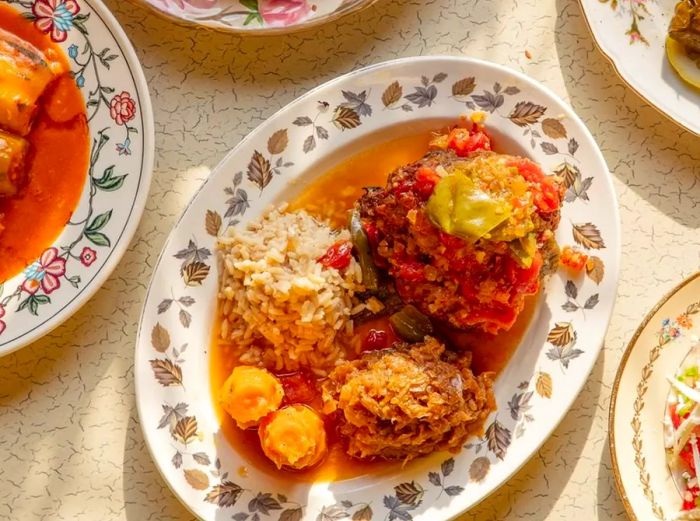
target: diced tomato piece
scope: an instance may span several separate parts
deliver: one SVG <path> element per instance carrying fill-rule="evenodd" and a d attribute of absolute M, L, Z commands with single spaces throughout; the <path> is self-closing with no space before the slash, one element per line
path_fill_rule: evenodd
<path fill-rule="evenodd" d="M 414 180 L 409 178 L 402 178 L 398 183 L 392 190 L 395 195 L 399 195 L 404 194 L 408 192 L 412 192 L 415 186 Z"/>
<path fill-rule="evenodd" d="M 381 234 L 375 224 L 367 221 L 363 221 L 363 228 L 367 236 L 371 251 L 373 260 L 377 267 L 384 269 L 388 268 L 387 260 L 378 253 L 377 249 L 382 238 Z"/>
<path fill-rule="evenodd" d="M 688 466 L 695 473 L 695 464 L 690 443 L 687 443 L 685 447 L 681 451 L 679 455 L 681 458 Z"/>
<path fill-rule="evenodd" d="M 565 245 L 562 251 L 560 259 L 561 264 L 577 272 L 583 270 L 588 260 L 588 256 L 582 252 Z"/>
<path fill-rule="evenodd" d="M 285 395 L 284 402 L 288 405 L 297 403 L 312 404 L 317 396 L 318 392 L 311 376 L 302 372 L 298 372 L 280 376 L 278 377 L 283 387 Z"/>
<path fill-rule="evenodd" d="M 422 165 L 418 170 L 416 174 L 416 190 L 421 197 L 427 200 L 433 192 L 436 185 L 441 178 L 433 169 Z"/>
<path fill-rule="evenodd" d="M 683 501 L 682 510 L 684 511 L 688 511 L 692 510 L 696 508 L 695 501 L 693 500 L 689 501 L 684 498 Z"/>
<path fill-rule="evenodd" d="M 460 295 L 466 299 L 471 300 L 475 298 L 478 292 L 478 288 L 474 285 L 473 281 L 468 278 L 459 284 L 459 289 Z"/>
<path fill-rule="evenodd" d="M 380 241 L 379 232 L 375 224 L 371 222 L 363 222 L 363 228 L 366 234 L 371 247 L 376 248 Z"/>
<path fill-rule="evenodd" d="M 700 488 L 696 486 L 686 490 L 691 494 L 692 498 L 690 501 L 685 499 L 685 494 L 683 494 L 684 498 L 683 499 L 683 505 L 682 510 L 686 511 L 691 510 L 698 508 L 697 502 L 698 495 L 700 495 Z"/>
<path fill-rule="evenodd" d="M 392 326 L 387 316 L 383 316 L 357 325 L 354 329 L 354 335 L 360 339 L 360 347 L 363 351 L 368 350 L 378 350 L 390 347 L 401 340 L 394 331 Z"/>
<path fill-rule="evenodd" d="M 677 408 L 675 404 L 674 404 L 670 406 L 669 411 L 674 429 L 678 428 L 681 422 L 681 419 L 677 412 Z"/>
<path fill-rule="evenodd" d="M 440 230 L 439 235 L 440 242 L 445 246 L 447 256 L 451 257 L 450 253 L 453 253 L 461 249 L 464 245 L 463 239 Z"/>
<path fill-rule="evenodd" d="M 351 261 L 353 245 L 350 241 L 338 241 L 328 249 L 326 253 L 316 261 L 327 268 L 344 269 L 348 267 Z"/>
<path fill-rule="evenodd" d="M 422 281 L 425 279 L 424 270 L 424 265 L 418 261 L 408 260 L 400 263 L 397 267 L 395 275 L 396 277 L 405 281 L 414 282 Z"/>
<path fill-rule="evenodd" d="M 459 157 L 465 157 L 474 152 L 480 150 L 491 151 L 491 141 L 488 135 L 475 124 L 471 130 L 463 128 L 456 128 L 451 131 L 448 138 L 448 147 L 454 151 Z"/>
<path fill-rule="evenodd" d="M 389 347 L 389 336 L 387 332 L 383 330 L 374 328 L 369 330 L 362 343 L 362 350 L 365 351 L 380 350 Z"/>
<path fill-rule="evenodd" d="M 509 165 L 517 168 L 520 175 L 533 186 L 531 188 L 534 194 L 534 202 L 539 211 L 545 213 L 550 213 L 556 211 L 561 206 L 561 199 L 559 191 L 557 187 L 551 179 L 547 177 L 538 165 L 532 161 L 522 158 L 510 162 Z"/>
<path fill-rule="evenodd" d="M 520 175 L 524 177 L 529 182 L 535 186 L 535 204 L 542 212 L 550 212 L 559 208 L 560 204 L 560 198 L 558 190 L 553 181 L 548 177 L 544 173 L 538 165 L 532 161 L 524 158 L 511 161 L 509 165 L 517 168 Z"/>
<path fill-rule="evenodd" d="M 561 201 L 558 189 L 554 185 L 550 178 L 545 178 L 539 185 L 539 191 L 535 191 L 534 200 L 537 209 L 544 213 L 550 213 L 556 211 L 561 206 Z"/>
<path fill-rule="evenodd" d="M 539 165 L 529 159 L 523 158 L 517 158 L 510 162 L 509 165 L 517 168 L 520 175 L 528 181 L 538 183 L 542 181 L 546 177 Z"/>
<path fill-rule="evenodd" d="M 524 294 L 535 294 L 539 289 L 539 276 L 543 263 L 543 259 L 540 253 L 538 251 L 534 257 L 531 266 L 528 268 L 523 268 L 513 260 L 511 262 L 511 268 L 513 272 L 514 283 L 519 291 Z"/>

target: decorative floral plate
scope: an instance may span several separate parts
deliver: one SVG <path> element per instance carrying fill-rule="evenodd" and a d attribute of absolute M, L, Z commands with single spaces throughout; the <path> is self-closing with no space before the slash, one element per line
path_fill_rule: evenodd
<path fill-rule="evenodd" d="M 99 0 L 4 0 L 33 20 L 37 29 L 46 33 L 66 51 L 75 78 L 85 100 L 92 143 L 88 176 L 78 207 L 60 237 L 20 274 L 0 285 L 0 355 L 8 353 L 38 339 L 71 316 L 96 292 L 119 262 L 135 231 L 145 204 L 153 168 L 154 132 L 152 112 L 146 82 L 133 48 L 115 19 Z"/>
<path fill-rule="evenodd" d="M 682 80 L 672 68 L 666 57 L 665 44 L 669 26 L 677 0 L 580 0 L 584 14 L 594 38 L 600 49 L 612 63 L 620 76 L 643 99 L 689 131 L 700 135 L 700 90 L 694 88 Z"/>
<path fill-rule="evenodd" d="M 311 27 L 334 20 L 342 16 L 369 6 L 377 0 L 140 0 L 159 13 L 177 21 L 195 24 L 223 31 L 254 34 L 286 33 Z"/>
<path fill-rule="evenodd" d="M 674 375 L 691 348 L 700 338 L 700 272 L 679 285 L 656 306 L 644 320 L 630 342 L 622 358 L 613 388 L 609 421 L 609 436 L 613 467 L 617 486 L 627 512 L 632 520 L 671 520 L 681 507 L 682 499 L 667 467 L 664 444 L 663 423 L 670 386 L 666 378 Z"/>
<path fill-rule="evenodd" d="M 451 57 L 423 57 L 387 62 L 345 75 L 309 92 L 267 120 L 238 145 L 213 172 L 186 209 L 160 256 L 145 302 L 136 348 L 135 371 L 137 403 L 144 435 L 157 466 L 177 496 L 196 515 L 206 520 L 317 519 L 327 521 L 351 517 L 356 521 L 384 520 L 449 519 L 481 500 L 499 486 L 533 455 L 566 413 L 586 381 L 601 347 L 615 297 L 619 269 L 620 237 L 618 210 L 610 176 L 601 153 L 587 129 L 569 107 L 538 83 L 504 67 L 472 59 Z M 532 323 L 513 359 L 496 381 L 497 411 L 489 418 L 483 438 L 473 438 L 459 455 L 437 454 L 394 471 L 338 482 L 309 485 L 291 482 L 285 475 L 273 478 L 255 469 L 229 445 L 221 433 L 208 384 L 209 347 L 216 308 L 218 269 L 214 251 L 215 237 L 229 225 L 239 225 L 259 215 L 269 204 L 289 199 L 309 180 L 362 149 L 406 133 L 439 128 L 476 109 L 488 113 L 487 126 L 505 150 L 531 156 L 548 171 L 562 174 L 568 187 L 558 239 L 563 244 L 576 244 L 592 256 L 587 274 L 574 278 L 562 273 L 549 280 Z M 238 471 L 243 464 L 250 470 L 245 477 Z"/>

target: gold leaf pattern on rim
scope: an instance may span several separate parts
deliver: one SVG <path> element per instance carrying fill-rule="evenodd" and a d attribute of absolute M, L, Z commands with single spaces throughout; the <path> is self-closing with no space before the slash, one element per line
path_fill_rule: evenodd
<path fill-rule="evenodd" d="M 287 129 L 281 129 L 272 134 L 267 143 L 268 152 L 272 155 L 277 155 L 282 153 L 287 148 L 288 142 L 288 134 Z"/>
<path fill-rule="evenodd" d="M 184 469 L 184 475 L 186 480 L 190 486 L 196 490 L 206 490 L 209 486 L 209 480 L 207 474 L 197 469 Z"/>
<path fill-rule="evenodd" d="M 476 458 L 471 464 L 469 468 L 469 477 L 473 480 L 479 482 L 483 481 L 488 473 L 490 468 L 490 462 L 488 458 L 481 456 L 483 457 Z"/>
<path fill-rule="evenodd" d="M 158 322 L 153 328 L 151 334 L 151 341 L 154 348 L 159 352 L 163 353 L 169 348 L 170 344 L 170 337 L 168 331 Z"/>
<path fill-rule="evenodd" d="M 574 337 L 575 333 L 571 322 L 557 322 L 555 326 L 549 333 L 546 340 L 557 347 L 564 347 L 571 343 Z"/>
<path fill-rule="evenodd" d="M 552 139 L 561 139 L 567 137 L 567 133 L 566 129 L 562 123 L 557 119 L 551 118 L 547 118 L 542 121 L 542 129 L 545 135 Z"/>
<path fill-rule="evenodd" d="M 382 95 L 382 102 L 386 108 L 394 104 L 400 100 L 403 94 L 403 89 L 398 81 L 393 81 L 386 89 Z"/>
<path fill-rule="evenodd" d="M 222 220 L 221 215 L 217 212 L 213 210 L 207 210 L 205 220 L 205 228 L 208 234 L 215 237 L 218 235 L 220 229 L 222 224 Z"/>
<path fill-rule="evenodd" d="M 452 87 L 452 95 L 456 97 L 461 96 L 467 96 L 473 93 L 476 86 L 475 77 L 467 77 L 456 82 Z"/>
<path fill-rule="evenodd" d="M 535 388 L 537 392 L 541 397 L 549 399 L 552 395 L 552 384 L 553 386 L 552 377 L 548 373 L 540 372 L 537 378 Z"/>
<path fill-rule="evenodd" d="M 598 256 L 592 256 L 587 259 L 586 265 L 586 273 L 588 277 L 598 285 L 602 282 L 605 272 L 605 267 L 603 262 Z"/>
<path fill-rule="evenodd" d="M 180 367 L 167 358 L 165 359 L 159 359 L 149 360 L 154 373 L 154 375 L 159 384 L 165 387 L 176 385 L 182 385 L 182 371 Z"/>
<path fill-rule="evenodd" d="M 197 436 L 197 430 L 198 426 L 196 418 L 193 416 L 186 416 L 177 421 L 176 425 L 172 433 L 173 438 L 186 445 Z"/>
<path fill-rule="evenodd" d="M 515 107 L 508 117 L 512 122 L 521 127 L 525 127 L 537 123 L 542 115 L 546 112 L 547 108 L 529 101 L 522 101 L 517 103 Z"/>
<path fill-rule="evenodd" d="M 605 248 L 605 244 L 601 236 L 599 229 L 593 223 L 586 223 L 582 224 L 572 224 L 572 232 L 575 242 L 587 249 L 601 249 Z"/>

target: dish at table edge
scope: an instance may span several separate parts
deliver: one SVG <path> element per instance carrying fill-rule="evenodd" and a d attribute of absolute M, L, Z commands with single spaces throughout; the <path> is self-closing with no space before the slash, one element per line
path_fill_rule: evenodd
<path fill-rule="evenodd" d="M 87 175 L 90 148 L 86 106 L 79 88 L 71 74 L 67 54 L 48 36 L 38 31 L 30 21 L 9 5 L 1 4 L 0 9 L 0 73 L 4 81 L 0 93 L 0 259 L 0 284 L 17 274 L 52 245 L 71 217 L 79 201 Z M 46 258 L 46 264 L 65 265 L 65 258 Z M 26 234 L 30 222 L 32 226 L 32 234 Z"/>
<path fill-rule="evenodd" d="M 669 470 L 677 488 L 683 505 L 673 519 L 700 519 L 700 490 L 697 473 L 700 469 L 700 453 L 697 436 L 700 432 L 700 383 L 700 343 L 692 347 L 679 368 L 674 374 L 667 377 L 670 384 L 663 423 L 664 429 L 664 442 Z"/>
<path fill-rule="evenodd" d="M 134 233 L 144 208 L 153 165 L 153 122 L 146 81 L 131 45 L 111 13 L 97 0 L 33 0 L 6 0 L 0 4 L 0 70 L 5 81 L 0 89 L 0 131 L 0 258 L 0 354 L 4 355 L 38 339 L 67 319 L 96 292 L 118 263 Z"/>
<path fill-rule="evenodd" d="M 700 135 L 700 128 L 691 115 L 698 105 L 694 101 L 700 94 L 700 64 L 697 49 L 700 19 L 696 0 L 669 0 L 657 3 L 637 2 L 621 2 L 606 0 L 597 1 L 579 0 L 584 20 L 598 49 L 614 68 L 621 80 L 643 100 L 657 111 L 693 134 Z M 649 62 L 660 66 L 660 72 L 645 76 L 629 64 Z M 658 25 L 650 32 L 649 27 L 656 17 L 669 19 L 662 28 Z M 688 107 L 692 112 L 683 111 L 681 107 Z M 611 14 L 615 19 L 607 20 Z M 663 62 L 669 63 L 668 69 Z M 603 11 L 610 10 L 610 15 Z"/>
<path fill-rule="evenodd" d="M 161 0 L 128 0 L 133 3 L 147 8 L 156 14 L 176 24 L 186 27 L 202 27 L 219 32 L 226 32 L 250 35 L 266 35 L 287 34 L 302 31 L 335 21 L 353 13 L 357 13 L 373 5 L 379 0 L 344 0 L 333 2 L 317 3 L 307 0 L 295 0 L 283 3 L 267 0 L 218 0 L 205 5 L 196 5 L 190 0 L 176 4 Z"/>
<path fill-rule="evenodd" d="M 311 517 L 330 508 L 379 516 L 401 510 L 416 519 L 430 512 L 453 516 L 477 503 L 515 472 L 546 438 L 570 406 L 594 363 L 607 322 L 618 274 L 619 240 L 616 206 L 607 168 L 592 138 L 570 108 L 533 80 L 507 69 L 473 59 L 432 57 L 389 62 L 351 73 L 315 89 L 278 112 L 249 135 L 219 165 L 192 200 L 164 247 L 150 286 L 139 329 L 135 371 L 138 409 L 148 446 L 157 465 L 176 495 L 198 516 L 206 519 L 250 515 L 259 498 L 271 496 L 287 515 Z M 586 250 L 589 260 L 569 252 L 570 262 L 586 267 L 581 271 L 560 270 L 548 280 L 546 293 L 525 308 L 503 347 L 528 346 L 506 353 L 498 363 L 504 368 L 493 388 L 499 411 L 489 415 L 482 434 L 471 438 L 455 457 L 417 443 L 428 455 L 394 463 L 389 445 L 378 446 L 393 462 L 358 462 L 347 457 L 335 428 L 326 429 L 325 443 L 330 453 L 316 466 L 311 465 L 324 446 L 316 428 L 294 460 L 314 466 L 303 473 L 280 470 L 264 456 L 256 430 L 238 428 L 217 403 L 220 389 L 233 370 L 230 355 L 218 353 L 214 320 L 221 265 L 215 261 L 217 239 L 231 223 L 234 233 L 264 238 L 269 226 L 245 233 L 246 224 L 264 221 L 264 207 L 290 202 L 288 209 L 315 213 L 313 194 L 324 194 L 344 212 L 362 195 L 361 186 L 384 186 L 387 173 L 420 160 L 428 147 L 428 129 L 442 130 L 461 114 L 478 114 L 479 107 L 489 114 L 485 124 L 504 151 L 532 158 L 564 178 L 566 205 L 557 240 Z M 273 235 L 281 238 L 300 225 L 325 239 L 327 248 L 305 254 L 307 269 L 319 269 L 318 259 L 346 258 L 347 240 L 331 234 L 328 225 L 289 211 L 273 218 L 283 229 Z M 375 353 L 363 360 L 349 361 L 362 379 L 383 365 L 398 363 L 420 375 L 421 345 Z M 290 371 L 273 370 L 266 373 L 254 372 L 270 409 L 276 409 Z M 452 355 L 438 356 L 445 342 L 436 326 L 435 340 L 423 338 L 422 347 L 431 352 L 433 366 L 460 371 L 461 382 L 471 382 Z M 362 335 L 358 325 L 358 340 L 372 336 L 370 343 L 391 341 L 390 330 L 372 325 L 373 335 Z M 292 407 L 274 428 L 293 428 L 295 413 L 308 414 L 309 407 Z M 356 179 L 367 169 L 357 167 L 365 151 L 380 181 Z M 372 154 L 397 135 L 404 155 Z M 453 233 L 473 229 L 465 225 L 437 215 L 433 216 Z M 467 183 L 447 181 L 448 193 L 473 194 Z M 331 179 L 349 171 L 352 193 L 346 193 Z M 489 372 L 482 356 L 473 353 L 471 374 Z M 342 280 L 356 272 L 324 269 L 320 279 L 335 275 Z M 278 450 L 274 433 L 264 432 L 265 443 Z M 346 218 L 331 219 L 331 226 L 345 227 Z M 245 428 L 256 418 L 237 417 Z M 347 289 L 330 293 L 342 300 Z M 509 325 L 519 308 L 502 322 Z M 284 450 L 272 455 L 280 464 Z M 409 308 L 408 314 L 422 321 L 422 317 Z M 350 266 L 360 264 L 351 253 Z M 260 357 L 242 365 L 258 365 Z M 592 216 L 590 208 L 606 209 Z M 312 414 L 323 414 L 322 403 Z M 387 306 L 379 299 L 371 307 Z M 337 251 L 328 251 L 338 240 Z"/>
<path fill-rule="evenodd" d="M 693 477 L 695 460 L 692 445 L 694 414 L 694 401 L 698 350 L 697 319 L 700 309 L 696 291 L 700 277 L 700 273 L 696 273 L 683 281 L 662 298 L 646 316 L 632 337 L 621 359 L 613 386 L 609 418 L 609 444 L 616 487 L 627 513 L 633 520 L 650 518 L 665 519 L 697 519 L 695 505 L 697 479 Z"/>

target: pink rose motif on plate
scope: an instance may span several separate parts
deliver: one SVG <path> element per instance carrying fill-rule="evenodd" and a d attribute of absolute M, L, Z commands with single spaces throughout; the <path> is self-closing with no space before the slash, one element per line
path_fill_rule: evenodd
<path fill-rule="evenodd" d="M 153 4 L 161 4 L 165 10 L 169 12 L 172 11 L 176 11 L 175 6 L 180 10 L 187 12 L 196 9 L 209 9 L 215 6 L 218 0 L 149 0 Z"/>
<path fill-rule="evenodd" d="M 311 11 L 311 7 L 307 0 L 258 0 L 258 9 L 261 16 L 266 24 L 272 26 L 288 26 L 297 23 L 308 15 Z"/>
<path fill-rule="evenodd" d="M 5 330 L 6 326 L 5 322 L 1 320 L 0 321 L 0 335 Z M 4 317 L 6 312 L 5 313 L 5 309 L 1 304 L 0 307 L 0 319 Z"/>
<path fill-rule="evenodd" d="M 55 42 L 64 42 L 67 38 L 67 32 L 73 28 L 74 24 L 74 20 L 80 8 L 76 0 L 36 0 L 32 5 L 32 12 L 35 18 L 35 24 L 38 29 L 45 33 L 50 33 L 51 39 Z"/>
<path fill-rule="evenodd" d="M 178 5 L 181 9 L 186 10 L 189 8 L 203 9 L 207 9 L 211 8 L 215 6 L 218 0 L 174 0 Z"/>
<path fill-rule="evenodd" d="M 113 120 L 119 125 L 123 125 L 135 118 L 136 112 L 136 102 L 133 100 L 128 92 L 122 92 L 122 93 L 115 95 L 110 102 L 110 114 Z"/>
<path fill-rule="evenodd" d="M 24 272 L 26 279 L 22 285 L 23 290 L 32 295 L 36 293 L 41 287 L 45 294 L 49 294 L 60 287 L 60 283 L 59 278 L 65 274 L 66 259 L 59 257 L 57 248 L 52 247 L 44 251 L 39 259 L 26 268 Z"/>
<path fill-rule="evenodd" d="M 96 250 L 88 247 L 84 247 L 80 255 L 80 259 L 82 264 L 86 267 L 91 266 L 97 258 Z"/>

